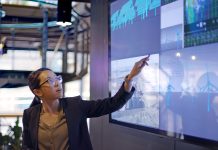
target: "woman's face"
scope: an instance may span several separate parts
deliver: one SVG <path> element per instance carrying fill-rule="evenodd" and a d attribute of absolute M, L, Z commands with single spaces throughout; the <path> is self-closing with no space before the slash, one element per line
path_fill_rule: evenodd
<path fill-rule="evenodd" d="M 63 95 L 62 80 L 61 76 L 58 76 L 53 72 L 49 70 L 45 70 L 47 71 L 42 71 L 40 75 L 39 76 L 40 83 L 39 94 L 38 94 L 41 99 L 44 100 L 48 100 L 50 101 L 58 99 L 62 97 Z M 40 94 L 42 95 L 39 95 Z"/>

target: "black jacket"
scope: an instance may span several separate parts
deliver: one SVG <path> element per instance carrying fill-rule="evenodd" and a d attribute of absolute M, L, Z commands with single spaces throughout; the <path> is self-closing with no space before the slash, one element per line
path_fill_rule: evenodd
<path fill-rule="evenodd" d="M 80 96 L 74 97 L 64 98 L 60 99 L 60 103 L 63 108 L 65 115 L 68 129 L 69 143 L 70 150 L 92 150 L 92 147 L 87 126 L 86 118 L 97 117 L 108 114 L 115 111 L 119 109 L 126 103 L 128 99 L 130 99 L 135 89 L 133 87 L 130 93 L 126 92 L 124 89 L 124 83 L 117 93 L 113 97 L 100 100 L 92 101 L 86 101 L 82 100 Z M 24 110 L 23 119 L 23 138 L 22 149 L 26 150 L 30 149 L 37 150 L 38 148 L 38 127 L 40 116 L 41 109 L 42 105 L 41 104 L 34 106 Z"/>

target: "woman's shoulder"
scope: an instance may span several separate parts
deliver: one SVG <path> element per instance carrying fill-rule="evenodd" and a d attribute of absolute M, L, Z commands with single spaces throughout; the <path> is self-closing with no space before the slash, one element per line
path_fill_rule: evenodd
<path fill-rule="evenodd" d="M 74 103 L 78 102 L 82 100 L 81 96 L 79 95 L 80 96 L 69 97 L 65 97 L 60 99 L 61 102 L 64 103 Z"/>
<path fill-rule="evenodd" d="M 61 97 L 60 102 L 63 108 L 72 108 L 76 109 L 80 108 L 81 103 L 82 99 L 81 96 L 77 96 L 73 97 L 68 97 L 62 98 Z"/>
<path fill-rule="evenodd" d="M 66 97 L 59 99 L 62 100 L 70 101 L 75 100 L 81 100 L 82 99 L 80 95 L 72 97 Z"/>
<path fill-rule="evenodd" d="M 33 106 L 26 109 L 24 109 L 24 112 L 30 113 L 35 111 L 40 110 L 41 106 L 41 104 L 40 104 Z"/>

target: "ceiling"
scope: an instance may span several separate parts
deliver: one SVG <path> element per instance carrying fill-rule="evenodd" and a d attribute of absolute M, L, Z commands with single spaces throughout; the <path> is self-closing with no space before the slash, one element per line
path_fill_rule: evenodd
<path fill-rule="evenodd" d="M 75 0 L 73 6 L 72 14 L 74 21 L 72 21 L 72 25 L 67 27 L 61 27 L 56 25 L 57 15 L 57 0 L 47 0 L 46 2 L 43 0 L 32 0 L 36 3 L 30 4 L 26 2 L 31 2 L 33 1 L 21 0 L 16 0 L 20 2 L 15 4 L 10 3 L 10 0 L 4 0 L 7 2 L 3 3 L 1 7 L 6 15 L 0 19 L 0 40 L 6 37 L 6 43 L 8 50 L 19 50 L 38 51 L 42 50 L 43 40 L 43 35 L 45 40 L 47 40 L 47 50 L 50 51 L 58 50 L 59 51 L 63 51 L 66 49 L 71 52 L 78 53 L 85 53 L 88 55 L 89 52 L 89 43 L 90 31 L 89 33 L 90 25 L 90 0 Z M 30 71 L 6 70 L 0 70 L 0 88 L 7 88 L 23 86 L 27 84 L 26 78 Z M 86 58 L 86 63 L 82 62 L 80 66 L 84 66 L 79 69 L 75 69 L 73 74 L 66 73 L 62 74 L 66 82 L 69 81 L 81 78 L 83 76 L 87 73 L 88 63 L 88 56 Z M 47 27 L 48 34 L 46 35 L 43 29 L 44 25 L 43 24 L 43 15 L 45 11 L 48 12 L 48 22 Z M 84 33 L 86 38 L 86 42 L 84 42 Z"/>
<path fill-rule="evenodd" d="M 68 33 L 68 38 L 72 40 L 74 39 L 75 26 L 73 25 L 69 27 L 65 28 L 56 25 L 57 15 L 57 4 L 52 4 L 57 0 L 49 0 L 53 2 L 51 5 L 51 2 L 47 4 L 41 2 L 34 4 L 36 6 L 31 6 L 31 4 L 27 6 L 20 4 L 7 4 L 9 3 L 2 4 L 2 10 L 5 11 L 6 15 L 5 17 L 1 18 L 0 22 L 1 26 L 0 31 L 1 38 L 6 36 L 7 42 L 7 47 L 14 49 L 31 49 L 35 50 L 39 49 L 42 44 L 42 39 L 44 31 L 43 30 L 43 16 L 45 9 L 48 13 L 48 50 L 54 49 L 60 37 L 63 32 Z M 77 0 L 73 2 L 80 2 L 79 3 L 75 3 L 73 7 L 75 11 L 79 14 L 86 14 L 84 15 L 90 14 L 89 9 L 91 4 L 85 3 L 81 3 L 82 2 L 90 2 L 90 0 Z M 85 21 L 84 27 L 90 24 L 89 18 L 82 18 L 75 15 L 80 21 L 83 25 Z M 62 42 L 59 49 L 64 49 L 66 45 Z M 85 30 L 80 28 L 79 32 Z"/>

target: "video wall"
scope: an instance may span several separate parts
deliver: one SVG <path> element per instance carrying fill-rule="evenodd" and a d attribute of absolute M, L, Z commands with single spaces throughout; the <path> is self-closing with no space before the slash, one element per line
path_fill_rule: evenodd
<path fill-rule="evenodd" d="M 134 81 L 134 85 L 136 90 L 133 96 L 127 103 L 127 104 L 118 111 L 110 115 L 110 121 L 142 129 L 156 133 L 160 133 L 166 135 L 182 139 L 190 138 L 214 142 L 218 141 L 218 60 L 218 42 L 218 1 L 216 0 L 121 0 L 111 1 L 110 10 L 110 91 L 113 96 L 120 87 L 125 77 L 131 70 L 135 62 L 150 54 L 149 66 L 144 67 L 140 74 Z"/>

